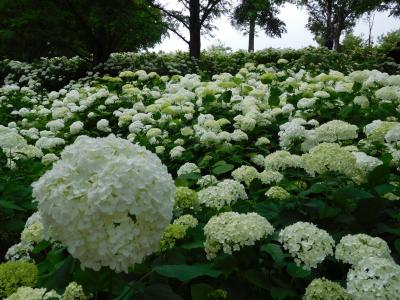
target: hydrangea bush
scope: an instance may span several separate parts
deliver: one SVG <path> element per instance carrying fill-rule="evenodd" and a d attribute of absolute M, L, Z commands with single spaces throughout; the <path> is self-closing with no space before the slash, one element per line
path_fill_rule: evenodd
<path fill-rule="evenodd" d="M 4 74 L 0 90 L 0 216 L 0 253 L 6 264 L 28 264 L 38 270 L 37 280 L 15 280 L 5 296 L 11 299 L 232 299 L 399 299 L 400 263 L 400 78 L 378 54 L 337 54 L 320 50 L 267 50 L 260 53 L 204 53 L 201 62 L 192 62 L 182 54 L 114 54 L 102 68 L 83 75 L 80 59 L 43 59 L 32 64 L 3 60 L 0 69 Z"/>

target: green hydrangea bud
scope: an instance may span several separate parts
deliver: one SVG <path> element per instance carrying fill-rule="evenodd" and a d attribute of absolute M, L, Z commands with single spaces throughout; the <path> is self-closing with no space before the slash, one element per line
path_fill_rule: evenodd
<path fill-rule="evenodd" d="M 185 187 L 178 187 L 176 188 L 175 199 L 175 207 L 183 209 L 189 209 L 195 207 L 198 201 L 198 199 L 197 192 L 189 188 Z"/>
<path fill-rule="evenodd" d="M 306 289 L 303 300 L 352 300 L 351 296 L 346 292 L 346 290 L 337 283 L 328 280 L 324 278 L 319 278 L 313 280 Z"/>

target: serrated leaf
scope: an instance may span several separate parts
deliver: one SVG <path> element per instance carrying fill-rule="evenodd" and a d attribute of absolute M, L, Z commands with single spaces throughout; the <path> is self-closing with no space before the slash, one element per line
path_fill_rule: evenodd
<path fill-rule="evenodd" d="M 161 275 L 165 277 L 171 278 L 175 278 L 183 282 L 187 282 L 195 278 L 203 276 L 207 276 L 215 278 L 219 277 L 221 271 L 214 270 L 211 264 L 200 264 L 196 265 L 163 265 L 154 267 L 154 271 Z"/>

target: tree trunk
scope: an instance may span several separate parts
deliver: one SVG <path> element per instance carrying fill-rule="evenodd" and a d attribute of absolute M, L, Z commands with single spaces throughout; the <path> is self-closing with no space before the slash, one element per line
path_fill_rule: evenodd
<path fill-rule="evenodd" d="M 339 7 L 337 13 L 337 22 L 336 27 L 334 33 L 334 48 L 336 51 L 340 51 L 340 39 L 342 32 L 344 29 L 344 17 L 345 19 L 343 7 Z"/>
<path fill-rule="evenodd" d="M 334 42 L 333 39 L 333 25 L 332 18 L 333 2 L 332 0 L 328 0 L 327 5 L 327 30 L 325 42 L 325 46 L 330 50 L 332 50 Z"/>
<path fill-rule="evenodd" d="M 201 35 L 200 12 L 200 0 L 190 0 L 189 6 L 190 10 L 189 25 L 190 29 L 190 36 L 189 47 L 190 57 L 198 59 L 200 58 L 201 44 Z"/>
<path fill-rule="evenodd" d="M 254 48 L 255 32 L 255 20 L 253 17 L 250 21 L 249 26 L 249 33 L 248 48 L 248 52 L 254 52 Z"/>

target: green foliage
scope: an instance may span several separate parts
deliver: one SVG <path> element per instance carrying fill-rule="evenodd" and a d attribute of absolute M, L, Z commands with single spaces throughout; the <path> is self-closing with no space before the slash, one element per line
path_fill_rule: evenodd
<path fill-rule="evenodd" d="M 38 270 L 35 264 L 29 262 L 15 261 L 11 261 L 4 263 L 0 264 L 0 294 L 1 300 L 9 296 L 15 292 L 19 287 L 25 286 L 32 287 L 36 287 L 38 274 Z"/>
<path fill-rule="evenodd" d="M 387 52 L 395 48 L 400 41 L 400 29 L 399 29 L 387 33 L 380 36 L 378 39 L 379 48 L 383 50 L 385 52 Z"/>
<path fill-rule="evenodd" d="M 366 43 L 362 36 L 357 36 L 350 32 L 351 33 L 347 33 L 342 41 L 342 50 L 345 51 L 354 51 L 361 48 L 366 47 Z"/>
<path fill-rule="evenodd" d="M 1 0 L 0 5 L 0 56 L 28 60 L 45 56 L 67 55 L 68 56 L 79 55 L 96 63 L 104 62 L 112 52 L 121 51 L 134 51 L 152 46 L 160 41 L 161 37 L 166 31 L 165 25 L 162 21 L 160 12 L 156 9 L 150 8 L 140 0 L 96 1 L 79 1 L 73 0 L 63 1 L 59 0 L 53 1 Z"/>

